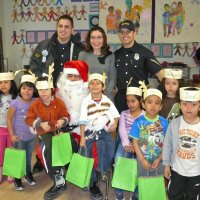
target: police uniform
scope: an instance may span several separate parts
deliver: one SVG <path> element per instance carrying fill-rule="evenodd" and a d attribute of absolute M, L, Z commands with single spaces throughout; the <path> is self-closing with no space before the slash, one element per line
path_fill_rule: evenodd
<path fill-rule="evenodd" d="M 149 84 L 148 79 L 149 73 L 153 76 L 162 69 L 161 65 L 159 63 L 152 52 L 148 49 L 134 41 L 134 45 L 130 48 L 126 48 L 122 47 L 115 52 L 115 65 L 117 73 L 117 83 L 116 83 L 118 91 L 115 97 L 115 104 L 119 112 L 128 109 L 126 101 L 126 93 L 127 85 L 132 86 L 138 87 L 140 86 L 138 82 L 144 80 L 146 85 L 148 85 Z"/>
<path fill-rule="evenodd" d="M 60 44 L 57 39 L 58 36 L 56 31 L 53 36 L 49 39 L 41 41 L 38 45 L 33 53 L 32 58 L 31 56 L 30 67 L 31 71 L 37 76 L 42 76 L 43 72 L 44 73 L 48 74 L 48 70 L 50 65 L 54 62 L 54 66 L 53 79 L 54 86 L 55 88 L 58 77 L 63 70 L 64 63 L 67 61 L 74 60 L 78 60 L 78 56 L 80 51 L 83 50 L 83 46 L 80 42 L 80 38 L 76 37 L 77 36 L 72 36 L 69 42 L 65 44 Z"/>

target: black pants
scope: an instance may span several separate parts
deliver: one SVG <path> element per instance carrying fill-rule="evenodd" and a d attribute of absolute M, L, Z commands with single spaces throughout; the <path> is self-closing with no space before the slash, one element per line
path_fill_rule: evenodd
<path fill-rule="evenodd" d="M 126 90 L 120 90 L 116 93 L 115 97 L 114 102 L 115 100 L 115 105 L 119 113 L 121 113 L 123 111 L 128 109 L 127 103 L 126 100 Z"/>
<path fill-rule="evenodd" d="M 169 200 L 197 200 L 197 196 L 200 195 L 200 174 L 199 176 L 189 177 L 182 176 L 176 172 L 172 170 L 171 173 L 171 178 L 168 186 L 169 192 Z"/>
<path fill-rule="evenodd" d="M 52 133 L 47 133 L 40 135 L 40 140 L 41 138 L 40 142 L 42 155 L 46 171 L 50 176 L 51 178 L 58 170 L 59 172 L 62 167 L 59 167 L 55 166 L 57 167 L 52 166 L 52 137 L 55 135 Z"/>

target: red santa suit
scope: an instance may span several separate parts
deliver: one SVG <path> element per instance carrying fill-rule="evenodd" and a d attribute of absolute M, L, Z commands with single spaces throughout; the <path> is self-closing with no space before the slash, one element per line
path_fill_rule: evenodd
<path fill-rule="evenodd" d="M 56 96 L 62 99 L 68 109 L 69 115 L 70 113 L 70 119 L 69 126 L 72 127 L 71 133 L 76 140 L 80 141 L 80 128 L 78 124 L 79 117 L 80 113 L 80 108 L 83 100 L 88 94 L 89 93 L 88 88 L 88 81 L 87 83 L 88 77 L 88 65 L 83 61 L 69 61 L 64 64 L 64 67 L 63 72 L 59 78 L 57 83 L 57 87 L 58 91 L 56 92 Z M 72 81 L 70 80 L 66 77 L 71 74 L 76 75 L 80 75 L 81 79 L 82 80 L 78 80 Z"/>

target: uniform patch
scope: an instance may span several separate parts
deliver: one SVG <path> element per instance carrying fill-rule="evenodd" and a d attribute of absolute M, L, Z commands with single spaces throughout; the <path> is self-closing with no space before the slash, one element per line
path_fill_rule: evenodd
<path fill-rule="evenodd" d="M 37 58 L 41 57 L 41 54 L 37 53 L 36 53 L 33 55 Z"/>

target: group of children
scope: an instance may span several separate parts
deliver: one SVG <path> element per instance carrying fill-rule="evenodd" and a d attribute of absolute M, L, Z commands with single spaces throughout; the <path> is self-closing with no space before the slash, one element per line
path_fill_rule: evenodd
<path fill-rule="evenodd" d="M 119 157 L 125 157 L 137 159 L 138 165 L 138 176 L 148 176 L 163 175 L 170 180 L 168 191 L 168 198 L 177 200 L 182 199 L 192 200 L 197 199 L 200 189 L 200 118 L 198 115 L 200 108 L 200 88 L 194 87 L 181 87 L 182 71 L 174 69 L 165 69 L 163 83 L 165 92 L 151 88 L 142 90 L 136 87 L 127 87 L 126 97 L 127 101 L 128 109 L 119 114 L 112 101 L 103 94 L 106 76 L 99 74 L 91 74 L 88 81 L 88 86 L 90 93 L 83 101 L 81 106 L 79 123 L 81 136 L 80 147 L 86 147 L 87 151 L 86 156 L 95 158 L 95 160 L 89 188 L 91 199 L 103 199 L 103 195 L 98 186 L 97 179 L 104 181 L 108 180 L 113 158 L 115 158 L 115 164 Z M 0 73 L 0 101 L 1 105 L 0 118 L 0 154 L 0 181 L 2 181 L 2 170 L 4 151 L 6 147 L 14 146 L 16 148 L 25 150 L 27 158 L 27 174 L 24 179 L 31 185 L 35 185 L 36 182 L 31 173 L 31 156 L 33 151 L 35 134 L 39 134 L 41 149 L 45 170 L 54 181 L 54 185 L 45 193 L 44 199 L 51 199 L 56 198 L 58 194 L 67 188 L 64 176 L 64 166 L 53 167 L 51 163 L 51 156 L 52 138 L 56 130 L 67 125 L 71 121 L 65 104 L 58 98 L 54 94 L 51 76 L 38 78 L 36 82 L 34 75 L 23 75 L 22 77 L 18 96 L 13 74 L 9 72 L 7 73 Z M 110 132 L 115 132 L 117 129 L 119 117 L 120 118 L 118 131 L 120 140 L 115 154 L 115 144 Z M 115 188 L 115 200 L 121 200 L 125 199 L 123 190 L 119 188 Z M 23 190 L 24 188 L 20 179 L 14 179 L 15 190 Z M 138 199 L 138 194 L 137 189 L 131 194 L 131 199 Z M 34 99 L 34 94 L 37 88 L 39 98 Z"/>

